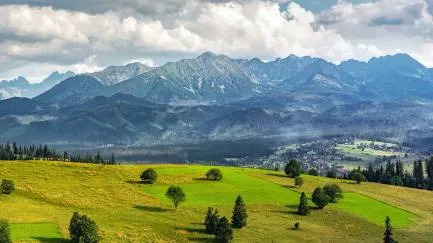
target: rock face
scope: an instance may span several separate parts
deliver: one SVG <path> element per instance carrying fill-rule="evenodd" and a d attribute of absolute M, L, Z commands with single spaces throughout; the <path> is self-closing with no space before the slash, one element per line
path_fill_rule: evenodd
<path fill-rule="evenodd" d="M 123 66 L 110 66 L 99 72 L 86 74 L 93 77 L 106 86 L 113 85 L 132 78 L 153 69 L 146 65 L 139 63 L 133 63 Z"/>

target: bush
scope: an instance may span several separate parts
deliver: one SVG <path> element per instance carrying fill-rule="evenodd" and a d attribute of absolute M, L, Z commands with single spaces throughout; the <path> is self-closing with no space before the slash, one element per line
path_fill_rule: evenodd
<path fill-rule="evenodd" d="M 309 172 L 309 175 L 316 176 L 318 176 L 318 171 L 316 169 L 312 168 Z"/>
<path fill-rule="evenodd" d="M 299 162 L 295 160 L 290 160 L 285 167 L 284 172 L 285 170 L 286 175 L 288 175 L 290 177 L 295 178 L 301 174 L 302 173 L 301 166 Z"/>
<path fill-rule="evenodd" d="M 157 179 L 157 174 L 155 170 L 151 168 L 150 168 L 146 170 L 141 174 L 140 178 L 143 182 L 148 184 L 152 184 L 156 183 Z"/>
<path fill-rule="evenodd" d="M 206 173 L 206 179 L 209 180 L 219 181 L 222 180 L 223 176 L 221 171 L 219 169 L 215 168 L 211 169 Z"/>
<path fill-rule="evenodd" d="M 300 228 L 300 223 L 298 222 L 297 221 L 294 225 L 293 231 L 294 230 L 299 230 Z"/>
<path fill-rule="evenodd" d="M 215 242 L 218 243 L 226 243 L 230 242 L 233 238 L 233 231 L 226 217 L 222 217 L 224 218 L 219 219 L 217 228 L 215 234 Z"/>
<path fill-rule="evenodd" d="M 343 198 L 343 196 L 341 188 L 336 184 L 330 184 L 332 185 L 327 185 L 323 188 L 323 192 L 329 196 L 331 204 L 332 203 L 336 203 L 339 199 Z"/>
<path fill-rule="evenodd" d="M 327 172 L 326 177 L 331 178 L 335 178 L 333 179 L 337 178 L 336 172 L 333 170 L 331 170 Z"/>
<path fill-rule="evenodd" d="M 175 207 L 175 209 L 177 209 L 180 203 L 184 201 L 186 196 L 182 189 L 180 187 L 171 185 L 167 190 L 165 195 L 168 199 L 172 201 Z"/>
<path fill-rule="evenodd" d="M 295 178 L 295 186 L 300 187 L 304 184 L 304 182 L 303 178 L 298 176 L 298 177 Z"/>
<path fill-rule="evenodd" d="M 10 232 L 9 225 L 8 221 L 4 220 L 0 220 L 0 242 L 3 243 L 12 243 L 11 236 Z"/>
<path fill-rule="evenodd" d="M 99 242 L 100 238 L 97 232 L 97 227 L 96 223 L 85 215 L 81 215 L 77 212 L 74 212 L 74 213 L 71 219 L 69 227 L 69 231 L 71 240 L 72 243 L 95 243 Z"/>
<path fill-rule="evenodd" d="M 312 200 L 315 205 L 320 209 L 322 209 L 327 205 L 329 204 L 330 199 L 328 195 L 323 192 L 322 188 L 319 187 L 315 189 L 312 195 Z"/>
<path fill-rule="evenodd" d="M 15 189 L 15 185 L 14 185 L 13 181 L 9 180 L 2 180 L 1 186 L 0 186 L 2 194 L 6 194 L 8 195 L 12 193 Z"/>

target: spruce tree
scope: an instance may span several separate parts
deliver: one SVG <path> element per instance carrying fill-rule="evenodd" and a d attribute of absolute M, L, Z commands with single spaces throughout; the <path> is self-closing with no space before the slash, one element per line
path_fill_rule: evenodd
<path fill-rule="evenodd" d="M 387 216 L 385 222 L 386 230 L 385 228 L 384 237 L 384 243 L 396 243 L 396 242 L 392 237 L 393 233 L 392 232 L 391 220 L 390 220 L 389 216 Z"/>
<path fill-rule="evenodd" d="M 233 231 L 226 217 L 222 217 L 224 218 L 219 219 L 217 227 L 215 234 L 215 242 L 218 243 L 226 243 L 230 242 L 233 238 Z"/>
<path fill-rule="evenodd" d="M 239 195 L 236 200 L 235 203 L 235 205 L 233 211 L 232 220 L 232 224 L 234 228 L 241 228 L 247 225 L 247 217 L 246 207 L 243 200 L 241 196 Z"/>
<path fill-rule="evenodd" d="M 309 214 L 309 210 L 307 198 L 305 193 L 303 191 L 300 198 L 300 202 L 298 208 L 298 214 L 299 214 L 304 216 Z"/>
<path fill-rule="evenodd" d="M 208 207 L 208 210 L 205 219 L 204 223 L 205 227 L 206 233 L 211 234 L 215 234 L 218 224 L 219 219 L 218 210 Z"/>

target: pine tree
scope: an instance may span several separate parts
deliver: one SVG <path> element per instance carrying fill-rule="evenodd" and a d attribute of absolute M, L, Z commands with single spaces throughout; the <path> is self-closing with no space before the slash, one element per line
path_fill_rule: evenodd
<path fill-rule="evenodd" d="M 298 214 L 303 215 L 304 215 L 304 216 L 309 214 L 309 210 L 308 203 L 306 196 L 306 195 L 303 191 L 300 198 L 300 202 L 298 208 Z"/>
<path fill-rule="evenodd" d="M 392 237 L 393 233 L 392 232 L 392 228 L 389 216 L 387 216 L 385 222 L 386 230 L 385 228 L 384 237 L 384 243 L 396 243 L 396 242 Z"/>
<path fill-rule="evenodd" d="M 215 232 L 215 242 L 218 243 L 226 243 L 230 242 L 233 238 L 233 231 L 226 217 L 222 217 L 224 218 L 219 219 L 216 231 Z"/>
<path fill-rule="evenodd" d="M 218 210 L 208 207 L 208 210 L 205 219 L 204 223 L 205 227 L 206 233 L 211 234 L 215 234 L 218 224 L 219 219 Z"/>
<path fill-rule="evenodd" d="M 246 211 L 246 207 L 243 200 L 241 196 L 239 195 L 236 200 L 235 203 L 235 205 L 233 211 L 232 220 L 232 224 L 234 228 L 241 228 L 247 225 L 247 218 L 248 216 Z"/>

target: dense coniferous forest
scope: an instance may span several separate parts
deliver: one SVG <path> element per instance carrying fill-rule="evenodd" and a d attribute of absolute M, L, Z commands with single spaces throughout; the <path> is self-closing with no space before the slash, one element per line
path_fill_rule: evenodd
<path fill-rule="evenodd" d="M 56 161 L 75 162 L 84 163 L 107 164 L 116 164 L 115 157 L 113 153 L 109 159 L 105 159 L 99 152 L 94 155 L 89 153 L 84 155 L 76 154 L 78 155 L 69 154 L 65 151 L 62 153 L 57 152 L 54 148 L 51 148 L 46 145 L 27 145 L 29 146 L 17 145 L 15 142 L 13 143 L 0 144 L 0 160 L 45 160 Z"/>
<path fill-rule="evenodd" d="M 433 190 L 433 156 L 424 161 L 420 160 L 413 161 L 412 172 L 404 169 L 404 164 L 400 161 L 392 162 L 388 161 L 385 166 L 375 167 L 371 164 L 365 169 L 358 168 L 351 171 L 346 179 L 350 179 L 355 180 L 354 178 L 357 173 L 362 173 L 369 182 L 373 182 L 407 187 L 414 188 L 422 189 Z"/>

